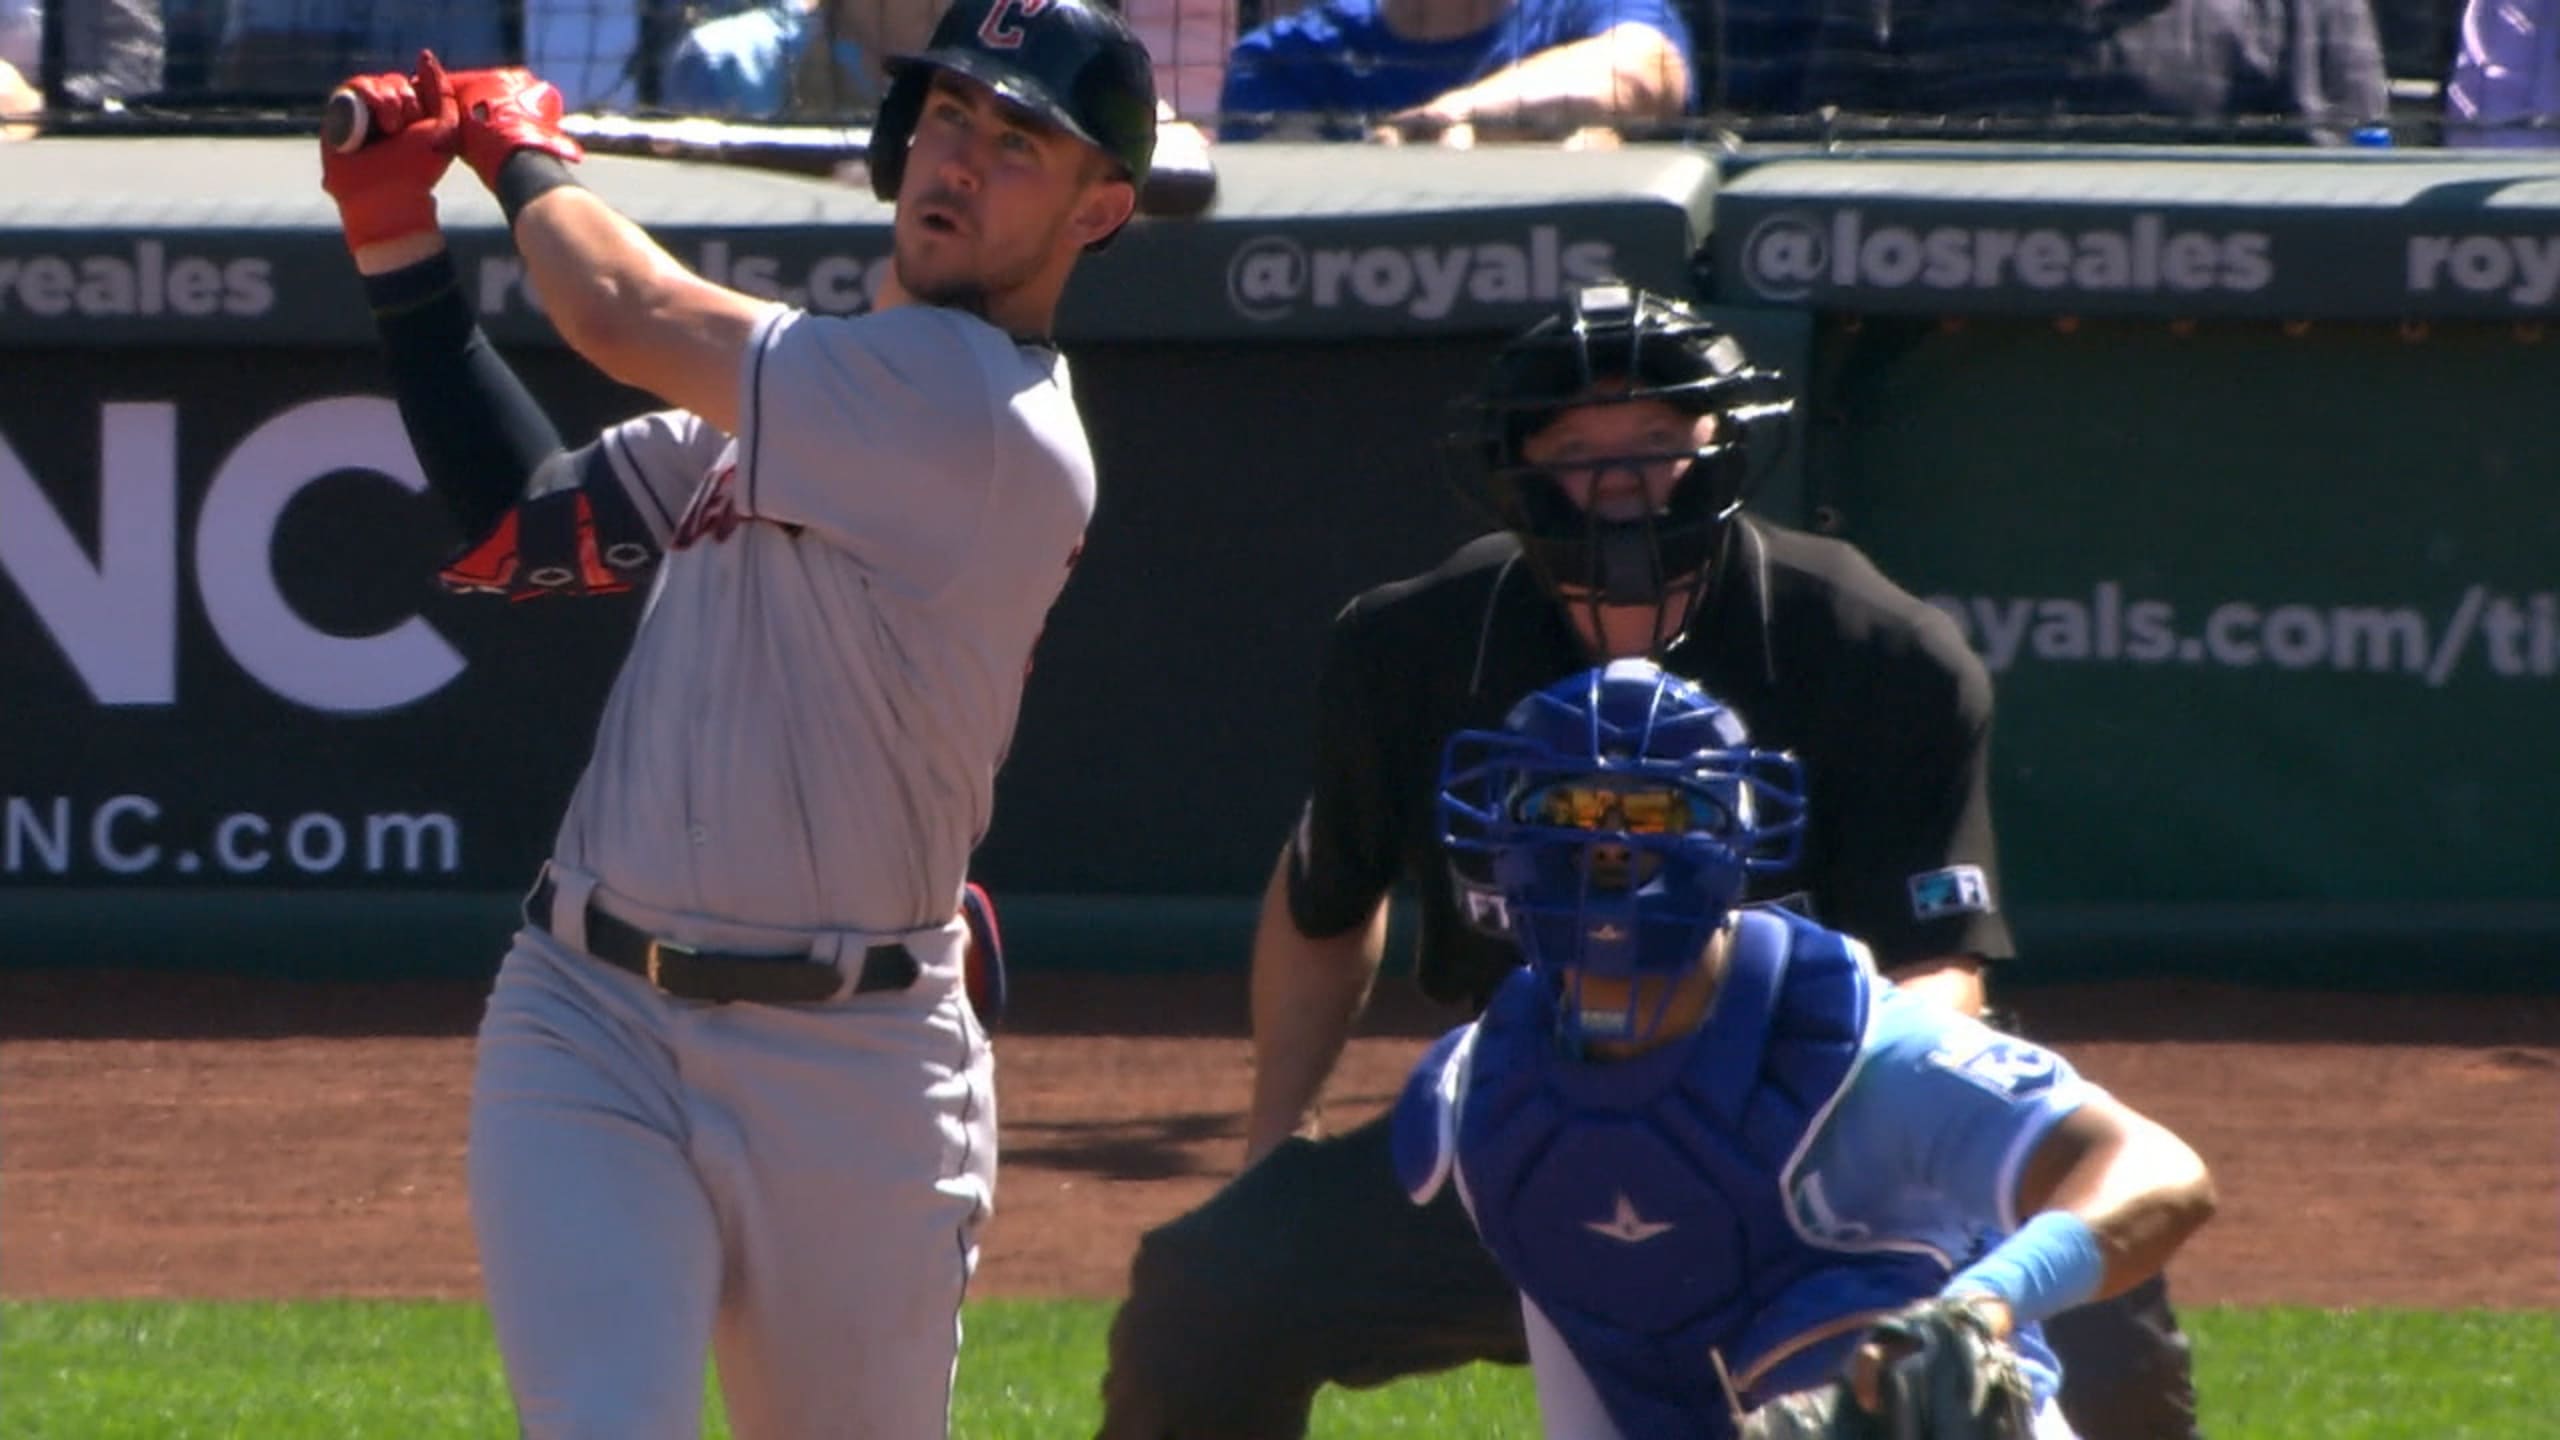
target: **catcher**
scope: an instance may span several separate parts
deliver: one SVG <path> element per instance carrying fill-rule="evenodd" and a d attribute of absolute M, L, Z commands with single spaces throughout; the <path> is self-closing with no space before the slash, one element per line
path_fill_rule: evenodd
<path fill-rule="evenodd" d="M 1478 1020 L 1441 1038 L 1409 1080 L 1392 1119 L 1399 1175 L 1417 1205 L 1452 1179 L 1486 1246 L 1519 1292 L 1545 1431 L 1558 1440 L 1677 1437 L 2065 1440 L 2073 1433 L 2053 1401 L 2061 1375 L 2038 1322 L 2152 1276 L 2215 1210 L 2205 1165 L 2182 1140 L 2081 1078 L 2064 1059 L 1879 978 L 1863 943 L 1778 908 L 1736 908 L 1748 876 L 1792 864 L 1805 827 L 1801 766 L 1790 755 L 1751 747 L 1738 714 L 1647 660 L 1620 660 L 1526 696 L 1497 731 L 1460 731 L 1444 751 L 1439 808 L 1452 862 L 1490 875 L 1528 963 L 1505 981 Z"/>

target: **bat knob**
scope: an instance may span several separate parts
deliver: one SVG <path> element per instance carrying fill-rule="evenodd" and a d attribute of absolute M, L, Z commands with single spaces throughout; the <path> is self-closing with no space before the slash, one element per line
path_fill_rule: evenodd
<path fill-rule="evenodd" d="M 332 92 L 325 105 L 321 126 L 321 139 L 330 150 L 344 155 L 362 149 L 371 137 L 371 111 L 363 98 L 351 89 L 342 87 Z"/>
<path fill-rule="evenodd" d="M 1153 166 L 1139 194 L 1139 212 L 1157 218 L 1198 218 L 1212 207 L 1217 197 L 1217 174 L 1206 135 L 1189 122 L 1175 122 L 1160 126 Z"/>

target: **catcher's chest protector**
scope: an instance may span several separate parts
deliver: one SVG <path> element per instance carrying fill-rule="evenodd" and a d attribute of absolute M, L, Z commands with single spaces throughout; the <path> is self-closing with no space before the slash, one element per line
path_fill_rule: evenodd
<path fill-rule="evenodd" d="M 1728 1405 L 1709 1350 L 1719 1353 L 1749 1404 L 1829 1372 L 1852 1335 L 1762 1364 L 1793 1340 L 1833 1320 L 1933 1293 L 1949 1273 L 1938 1259 L 1897 1252 L 1852 1253 L 1811 1243 L 1788 1218 L 1791 1167 L 1814 1127 L 1852 1075 L 1873 993 L 1870 975 L 1839 935 L 1790 916 L 1748 910 L 1740 915 L 1728 973 L 1707 1022 L 1696 1035 L 1629 1060 L 1581 1064 L 1558 1054 L 1552 993 L 1526 970 L 1504 985 L 1480 1022 L 1456 1133 L 1456 1167 L 1482 1237 L 1517 1286 L 1555 1323 L 1594 1382 L 1622 1432 L 1634 1436 L 1724 1434 Z"/>

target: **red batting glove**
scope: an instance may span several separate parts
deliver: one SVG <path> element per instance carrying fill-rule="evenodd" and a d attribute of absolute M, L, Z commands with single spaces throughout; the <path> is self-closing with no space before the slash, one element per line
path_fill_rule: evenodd
<path fill-rule="evenodd" d="M 432 191 L 451 163 L 451 116 L 432 95 L 422 96 L 407 75 L 377 74 L 354 77 L 344 84 L 364 102 L 370 113 L 370 142 L 357 151 L 342 154 L 322 144 L 322 186 L 338 206 L 350 250 L 437 229 L 437 206 Z"/>
<path fill-rule="evenodd" d="M 557 88 L 521 67 L 445 72 L 430 53 L 421 56 L 418 84 L 422 90 L 432 86 L 454 106 L 458 121 L 449 143 L 494 193 L 500 169 L 509 156 L 521 149 L 543 150 L 573 164 L 584 159 L 583 146 L 558 128 L 566 106 Z"/>

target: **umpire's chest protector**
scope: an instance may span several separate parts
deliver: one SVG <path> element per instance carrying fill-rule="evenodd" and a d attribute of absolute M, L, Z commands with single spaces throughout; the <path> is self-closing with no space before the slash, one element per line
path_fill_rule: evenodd
<path fill-rule="evenodd" d="M 1707 1021 L 1695 1035 L 1628 1060 L 1581 1063 L 1559 1053 L 1552 990 L 1524 969 L 1499 990 L 1441 1089 L 1454 1173 L 1484 1241 L 1515 1284 L 1559 1328 L 1627 1436 L 1720 1432 L 1728 1407 L 1711 1350 L 1732 1375 L 1746 1405 L 1819 1378 L 1839 1358 L 1841 1344 L 1806 1342 L 1832 1320 L 1933 1292 L 1948 1273 L 1938 1260 L 1895 1251 L 1853 1251 L 1817 1242 L 1793 1220 L 1788 1198 L 1813 1135 L 1854 1072 L 1875 990 L 1870 970 L 1842 936 L 1787 915 L 1742 911 L 1726 975 Z M 1407 1163 L 1408 1184 L 1428 1175 Z"/>

